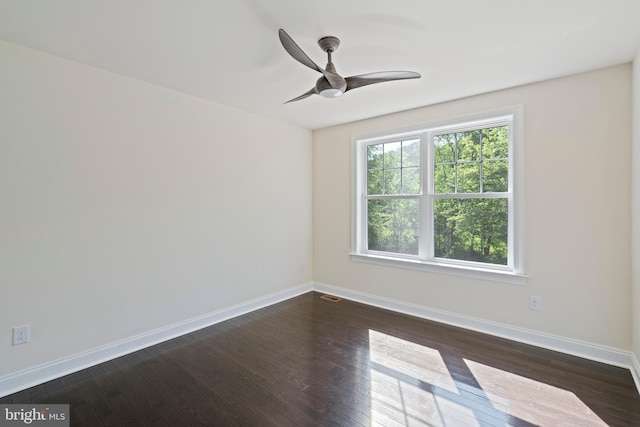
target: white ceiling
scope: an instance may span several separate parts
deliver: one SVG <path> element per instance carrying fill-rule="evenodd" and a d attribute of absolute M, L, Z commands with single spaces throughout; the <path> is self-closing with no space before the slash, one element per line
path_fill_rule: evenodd
<path fill-rule="evenodd" d="M 640 49 L 640 0 L 320 0 L 0 0 L 0 39 L 36 49 L 282 121 L 314 129 L 631 61 Z M 422 79 L 377 84 L 351 91 L 331 101 L 317 96 L 289 104 L 282 103 L 310 89 L 320 75 L 295 61 L 282 49 L 276 32 L 282 27 L 319 66 L 324 66 L 327 58 L 316 43 L 321 36 L 335 35 L 343 42 L 332 58 L 342 76 L 389 70 L 410 70 L 422 73 Z"/>

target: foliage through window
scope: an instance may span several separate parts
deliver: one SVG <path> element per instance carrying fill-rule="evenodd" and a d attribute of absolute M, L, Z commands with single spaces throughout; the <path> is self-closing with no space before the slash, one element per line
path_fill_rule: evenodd
<path fill-rule="evenodd" d="M 433 182 L 434 250 L 437 257 L 506 265 L 508 256 L 508 163 L 509 129 L 506 125 L 460 132 L 437 134 L 433 136 Z"/>
<path fill-rule="evenodd" d="M 458 123 L 445 124 L 393 136 L 383 136 L 355 141 L 357 163 L 355 239 L 354 254 L 425 263 L 508 272 L 521 274 L 520 239 L 518 235 L 514 181 L 519 174 L 514 174 L 515 112 L 509 109 L 509 113 Z"/>
<path fill-rule="evenodd" d="M 376 144 L 367 146 L 367 193 L 370 197 L 367 203 L 368 221 L 368 249 L 373 250 L 418 255 L 419 208 L 418 204 L 421 187 L 420 182 L 420 139 L 412 139 Z"/>

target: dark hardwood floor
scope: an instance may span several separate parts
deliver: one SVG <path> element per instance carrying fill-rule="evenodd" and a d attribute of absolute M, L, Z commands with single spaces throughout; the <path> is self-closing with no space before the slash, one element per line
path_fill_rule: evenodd
<path fill-rule="evenodd" d="M 0 399 L 0 403 L 70 403 L 71 425 L 86 426 L 148 425 L 153 426 L 290 426 L 407 426 L 640 426 L 640 397 L 627 370 L 343 300 L 339 302 L 326 301 L 314 292 L 292 299 Z"/>

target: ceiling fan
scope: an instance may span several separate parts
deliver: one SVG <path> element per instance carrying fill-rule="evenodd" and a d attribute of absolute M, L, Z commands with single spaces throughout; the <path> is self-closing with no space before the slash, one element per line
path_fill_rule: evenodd
<path fill-rule="evenodd" d="M 360 87 L 372 84 L 398 80 L 420 78 L 421 74 L 410 71 L 388 71 L 368 73 L 344 78 L 338 74 L 332 60 L 332 53 L 336 51 L 340 44 L 340 40 L 336 37 L 331 36 L 323 37 L 317 41 L 322 50 L 326 52 L 328 56 L 328 63 L 324 69 L 319 66 L 308 57 L 304 52 L 283 29 L 279 29 L 279 38 L 285 50 L 296 60 L 306 66 L 322 74 L 313 88 L 301 95 L 284 103 L 287 103 L 300 100 L 316 94 L 326 98 L 333 98 L 341 95 L 347 91 Z"/>

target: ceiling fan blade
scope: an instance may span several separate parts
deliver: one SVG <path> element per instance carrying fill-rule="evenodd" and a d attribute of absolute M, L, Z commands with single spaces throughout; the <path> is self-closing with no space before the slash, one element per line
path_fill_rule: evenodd
<path fill-rule="evenodd" d="M 353 76 L 345 78 L 347 85 L 346 91 L 367 85 L 397 80 L 420 78 L 421 74 L 411 71 L 386 71 L 382 72 L 377 72 Z"/>
<path fill-rule="evenodd" d="M 315 87 L 313 88 L 301 95 L 297 97 L 285 102 L 285 104 L 288 103 L 300 100 L 308 97 L 314 94 L 317 94 L 317 91 Z"/>
<path fill-rule="evenodd" d="M 279 29 L 279 37 L 282 44 L 285 50 L 295 59 L 299 62 L 308 67 L 314 70 L 324 74 L 325 70 L 321 68 L 307 56 L 304 52 L 283 29 Z"/>
<path fill-rule="evenodd" d="M 304 52 L 283 29 L 279 29 L 279 37 L 282 44 L 286 51 L 295 59 L 299 62 L 308 67 L 323 74 L 324 76 L 333 88 L 339 88 L 344 85 L 341 77 L 336 73 L 331 72 L 324 69 L 319 66 L 304 53 Z"/>

